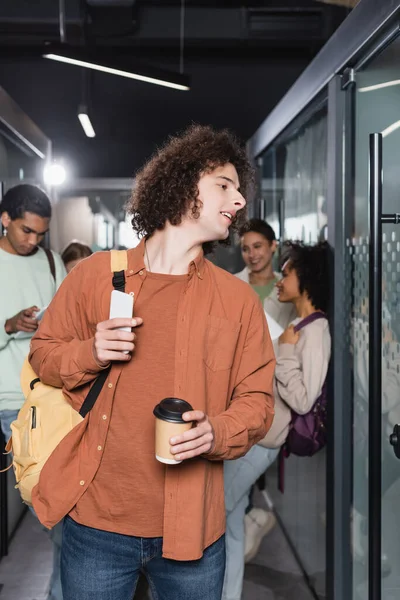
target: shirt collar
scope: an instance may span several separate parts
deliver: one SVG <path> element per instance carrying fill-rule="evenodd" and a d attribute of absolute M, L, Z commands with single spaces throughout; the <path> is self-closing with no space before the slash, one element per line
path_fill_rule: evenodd
<path fill-rule="evenodd" d="M 204 256 L 204 252 L 202 248 L 194 260 L 189 264 L 189 275 L 196 273 L 198 278 L 201 280 L 203 279 L 204 269 L 204 265 L 205 261 Z"/>
<path fill-rule="evenodd" d="M 145 245 L 145 238 L 143 238 L 135 248 L 128 250 L 128 268 L 126 274 L 128 277 L 138 273 L 142 270 L 146 269 L 144 261 Z M 195 259 L 190 262 L 188 272 L 189 276 L 196 274 L 199 279 L 203 280 L 204 266 L 205 261 L 203 249 L 201 249 Z"/>
<path fill-rule="evenodd" d="M 145 248 L 144 246 L 145 242 L 145 238 L 143 238 L 136 247 L 128 251 L 128 268 L 126 274 L 128 277 L 133 275 L 145 269 L 144 256 L 144 252 Z"/>

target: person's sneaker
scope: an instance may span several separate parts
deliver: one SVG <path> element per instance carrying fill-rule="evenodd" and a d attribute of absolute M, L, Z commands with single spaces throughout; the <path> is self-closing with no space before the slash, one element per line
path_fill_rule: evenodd
<path fill-rule="evenodd" d="M 260 508 L 254 508 L 245 515 L 245 563 L 250 562 L 256 555 L 263 538 L 274 526 L 276 522 L 276 518 L 272 512 L 266 511 Z"/>
<path fill-rule="evenodd" d="M 367 519 L 363 516 L 355 509 L 353 507 L 352 516 L 353 523 L 352 530 L 352 540 L 353 558 L 355 562 L 364 565 L 366 565 L 368 558 L 368 544 L 367 523 Z M 382 549 L 381 556 L 381 577 L 387 577 L 391 574 L 392 568 L 388 555 Z"/>

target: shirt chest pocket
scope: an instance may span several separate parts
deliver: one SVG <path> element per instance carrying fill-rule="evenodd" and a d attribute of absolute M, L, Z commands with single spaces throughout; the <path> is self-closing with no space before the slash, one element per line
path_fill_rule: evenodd
<path fill-rule="evenodd" d="M 232 365 L 236 349 L 241 326 L 241 323 L 236 322 L 215 316 L 209 315 L 206 322 L 204 357 L 205 364 L 213 371 L 221 371 L 230 369 Z"/>

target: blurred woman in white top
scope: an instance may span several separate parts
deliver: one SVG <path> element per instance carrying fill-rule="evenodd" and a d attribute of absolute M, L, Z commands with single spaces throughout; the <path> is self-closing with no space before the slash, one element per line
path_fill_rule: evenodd
<path fill-rule="evenodd" d="M 273 271 L 273 261 L 278 245 L 273 228 L 266 222 L 260 219 L 250 219 L 239 231 L 242 256 L 246 266 L 243 270 L 234 275 L 250 284 L 259 296 L 266 312 L 272 318 L 284 329 L 295 316 L 295 312 L 292 304 L 283 304 L 278 301 L 277 292 L 275 285 L 281 277 L 279 273 Z"/>

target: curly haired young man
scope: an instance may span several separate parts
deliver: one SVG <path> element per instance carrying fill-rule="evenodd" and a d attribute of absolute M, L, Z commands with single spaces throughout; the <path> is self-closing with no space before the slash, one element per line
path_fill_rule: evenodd
<path fill-rule="evenodd" d="M 273 420 L 272 382 L 275 359 L 261 303 L 249 286 L 203 258 L 215 241 L 225 241 L 245 211 L 245 195 L 252 180 L 252 171 L 243 151 L 230 133 L 194 125 L 181 135 L 170 139 L 139 172 L 129 208 L 134 230 L 144 237 L 138 246 L 127 253 L 126 292 L 135 294 L 134 319 L 108 319 L 111 288 L 109 253 L 98 253 L 74 267 L 52 303 L 31 346 L 30 362 L 44 382 L 62 387 L 71 404 L 79 410 L 90 384 L 102 370 L 112 364 L 105 386 L 89 416 L 63 440 L 44 467 L 39 484 L 34 491 L 34 507 L 41 521 L 50 528 L 65 516 L 62 555 L 62 579 L 64 600 L 131 600 L 141 570 L 148 579 L 154 600 L 220 600 L 225 569 L 223 460 L 242 456 L 265 435 Z M 181 463 L 170 467 L 157 461 L 154 455 L 154 406 L 167 396 L 186 399 L 194 409 L 183 416 L 195 425 L 182 435 L 170 439 L 171 451 Z M 131 333 L 117 329 L 122 326 L 132 327 Z"/>

